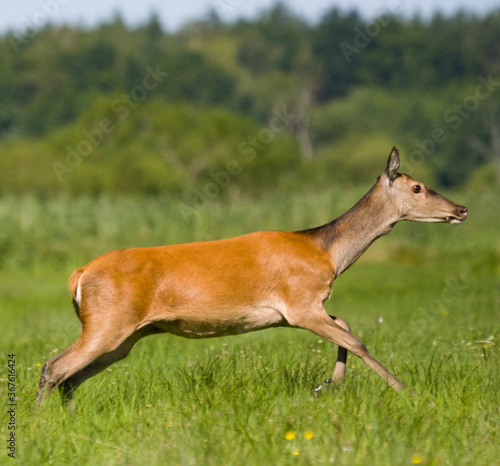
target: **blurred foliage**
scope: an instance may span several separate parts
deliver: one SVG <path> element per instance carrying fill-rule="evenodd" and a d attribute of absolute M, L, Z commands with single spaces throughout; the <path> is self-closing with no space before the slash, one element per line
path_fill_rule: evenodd
<path fill-rule="evenodd" d="M 429 21 L 401 18 L 396 11 L 387 11 L 369 22 L 354 11 L 328 10 L 317 24 L 309 24 L 279 3 L 256 18 L 225 23 L 213 12 L 173 33 L 164 32 L 157 16 L 153 15 L 147 23 L 133 29 L 126 26 L 119 15 L 93 29 L 48 25 L 38 30 L 10 32 L 0 38 L 0 146 L 4 155 L 0 160 L 0 193 L 29 193 L 44 197 L 60 194 L 139 193 L 204 201 L 216 191 L 226 196 L 295 188 L 299 182 L 302 186 L 367 183 L 383 169 L 383 161 L 393 143 L 402 149 L 405 170 L 443 186 L 457 186 L 469 181 L 479 190 L 480 179 L 497 185 L 500 171 L 500 98 L 499 94 L 500 56 L 500 9 L 478 18 L 461 12 L 447 18 L 437 14 Z"/>

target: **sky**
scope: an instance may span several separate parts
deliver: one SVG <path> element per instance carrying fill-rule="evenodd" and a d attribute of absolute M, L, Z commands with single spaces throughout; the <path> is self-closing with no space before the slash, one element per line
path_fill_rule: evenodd
<path fill-rule="evenodd" d="M 167 31 L 175 31 L 188 21 L 202 17 L 212 8 L 219 12 L 221 18 L 229 21 L 240 17 L 253 17 L 263 10 L 269 9 L 277 0 L 186 0 L 182 1 L 154 0 L 23 0 L 14 2 L 4 2 L 0 19 L 0 33 L 10 29 L 17 31 L 25 30 L 28 25 L 32 29 L 38 29 L 49 20 L 56 24 L 66 22 L 88 26 L 93 26 L 112 17 L 114 13 L 120 12 L 126 23 L 133 26 L 146 22 L 153 11 L 157 12 L 163 25 Z M 437 11 L 449 15 L 461 8 L 480 15 L 500 6 L 500 0 L 403 0 L 287 0 L 283 2 L 294 11 L 309 21 L 317 21 L 323 14 L 334 6 L 346 10 L 355 9 L 366 18 L 371 18 L 385 11 L 396 11 L 406 16 L 412 16 L 417 13 L 425 18 Z"/>

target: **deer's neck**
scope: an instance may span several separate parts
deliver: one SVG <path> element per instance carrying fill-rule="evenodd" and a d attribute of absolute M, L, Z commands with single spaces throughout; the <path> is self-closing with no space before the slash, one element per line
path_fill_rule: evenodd
<path fill-rule="evenodd" d="M 309 231 L 329 253 L 335 267 L 335 276 L 339 275 L 354 263 L 376 239 L 389 233 L 398 219 L 394 217 L 391 211 L 384 201 L 375 185 L 355 206 L 341 216 L 327 224 Z"/>

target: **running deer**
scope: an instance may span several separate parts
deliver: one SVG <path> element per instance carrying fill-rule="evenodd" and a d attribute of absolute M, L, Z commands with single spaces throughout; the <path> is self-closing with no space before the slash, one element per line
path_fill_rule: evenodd
<path fill-rule="evenodd" d="M 375 184 L 359 202 L 338 218 L 320 227 L 297 232 L 263 231 L 223 240 L 154 247 L 116 250 L 103 255 L 74 271 L 69 280 L 69 288 L 78 317 L 82 325 L 81 335 L 75 343 L 44 365 L 38 390 L 38 402 L 42 401 L 44 391 L 59 388 L 63 401 L 69 401 L 80 384 L 126 356 L 138 340 L 151 334 L 168 333 L 190 338 L 216 337 L 243 333 L 273 327 L 292 327 L 306 329 L 339 346 L 337 359 L 331 381 L 340 382 L 344 378 L 348 351 L 359 357 L 395 390 L 401 390 L 406 386 L 374 358 L 359 339 L 353 335 L 346 321 L 327 314 L 322 304 L 330 297 L 333 281 L 357 260 L 376 239 L 389 233 L 397 221 L 405 220 L 459 224 L 467 218 L 467 208 L 454 203 L 405 174 L 397 173 L 400 166 L 399 151 L 393 147 L 384 171 Z"/>

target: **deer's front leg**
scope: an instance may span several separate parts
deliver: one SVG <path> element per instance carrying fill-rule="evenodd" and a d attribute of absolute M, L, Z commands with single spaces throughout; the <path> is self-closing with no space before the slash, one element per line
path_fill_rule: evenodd
<path fill-rule="evenodd" d="M 339 352 L 334 374 L 343 377 L 345 370 L 346 354 L 342 350 L 346 350 L 351 352 L 360 358 L 369 366 L 395 390 L 398 391 L 404 389 L 405 385 L 396 377 L 392 374 L 370 354 L 362 342 L 340 324 L 340 319 L 334 319 L 325 312 L 324 309 L 318 310 L 307 315 L 307 319 L 301 319 L 297 322 L 297 326 L 307 329 L 339 346 Z"/>
<path fill-rule="evenodd" d="M 341 346 L 338 346 L 337 358 L 333 374 L 331 379 L 327 379 L 324 383 L 317 386 L 314 391 L 317 393 L 323 390 L 327 385 L 332 383 L 339 384 L 343 382 L 345 377 L 347 356 L 348 352 L 347 349 Z M 338 325 L 346 331 L 351 333 L 350 327 L 345 321 L 334 316 L 328 316 L 336 322 L 337 326 Z"/>
<path fill-rule="evenodd" d="M 343 381 L 345 377 L 346 369 L 347 354 L 348 352 L 346 348 L 339 346 L 338 351 L 337 358 L 333 374 L 330 382 L 339 383 Z M 351 332 L 349 325 L 343 320 L 336 317 L 330 315 L 330 318 L 334 320 L 336 324 L 342 328 L 349 333 Z"/>

